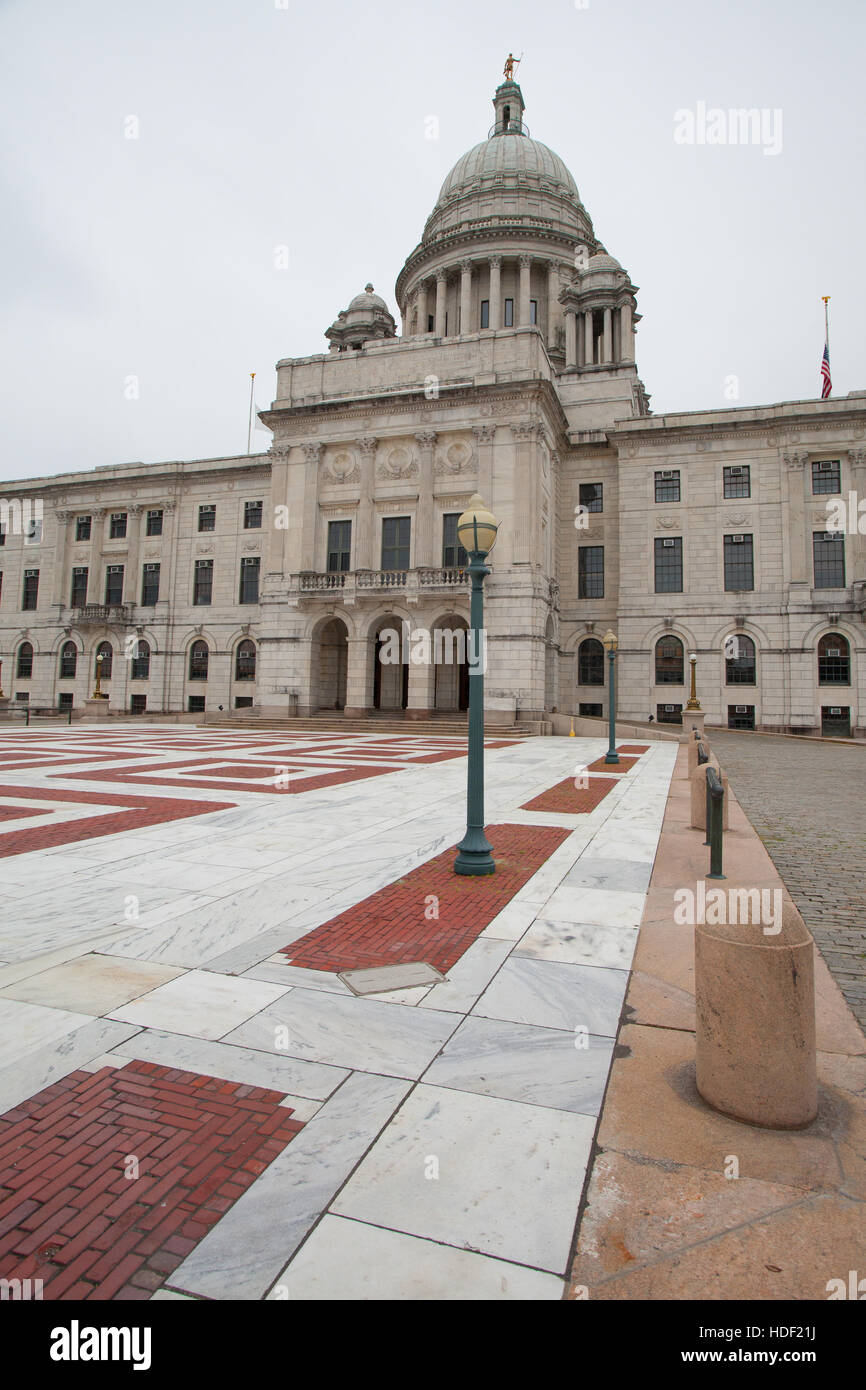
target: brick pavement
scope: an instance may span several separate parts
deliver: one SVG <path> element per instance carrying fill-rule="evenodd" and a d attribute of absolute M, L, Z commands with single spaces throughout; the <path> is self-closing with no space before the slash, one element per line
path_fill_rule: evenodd
<path fill-rule="evenodd" d="M 285 1094 L 137 1061 L 125 1065 L 70 1073 L 0 1118 L 0 1278 L 42 1280 L 47 1299 L 147 1300 L 303 1126 L 281 1102 Z"/>
<path fill-rule="evenodd" d="M 866 749 L 829 742 L 798 742 L 794 739 L 710 729 L 707 733 L 740 803 L 759 834 L 813 936 L 829 968 L 860 1025 L 866 1030 L 866 800 Z"/>

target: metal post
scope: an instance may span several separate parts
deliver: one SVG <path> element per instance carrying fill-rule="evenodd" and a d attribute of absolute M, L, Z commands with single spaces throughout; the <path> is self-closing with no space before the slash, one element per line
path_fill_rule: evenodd
<path fill-rule="evenodd" d="M 720 779 L 713 768 L 707 768 L 707 783 L 709 803 L 709 813 L 708 820 L 710 848 L 710 870 L 707 878 L 722 879 L 726 877 L 722 871 L 723 827 L 723 807 L 724 789 Z"/>
<path fill-rule="evenodd" d="M 470 610 L 470 626 L 467 797 L 467 832 L 459 844 L 453 870 L 458 874 L 478 876 L 495 872 L 492 848 L 484 833 L 484 669 L 485 643 L 483 628 L 483 581 L 490 571 L 481 552 L 471 551 L 469 571 L 472 583 Z"/>
<path fill-rule="evenodd" d="M 609 747 L 604 760 L 606 764 L 617 764 L 621 761 L 615 747 L 615 725 L 616 713 L 615 690 L 615 652 L 612 648 L 608 651 L 609 669 Z"/>

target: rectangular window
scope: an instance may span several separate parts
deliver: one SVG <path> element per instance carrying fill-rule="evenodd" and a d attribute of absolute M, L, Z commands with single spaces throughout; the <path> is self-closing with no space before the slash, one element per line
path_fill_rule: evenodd
<path fill-rule="evenodd" d="M 489 300 L 482 300 L 480 307 L 480 326 L 482 330 L 488 329 L 490 325 L 489 322 Z"/>
<path fill-rule="evenodd" d="M 198 531 L 202 532 L 215 531 L 215 517 L 216 509 L 214 504 L 199 505 L 198 514 Z"/>
<path fill-rule="evenodd" d="M 724 535 L 724 586 L 726 591 L 754 590 L 753 538 L 751 534 Z"/>
<path fill-rule="evenodd" d="M 0 572 L 0 598 L 2 598 L 2 590 L 3 574 L 4 573 Z"/>
<path fill-rule="evenodd" d="M 351 521 L 331 521 L 328 525 L 327 568 L 328 573 L 344 573 L 350 571 L 351 533 Z"/>
<path fill-rule="evenodd" d="M 755 730 L 755 707 L 750 705 L 729 705 L 727 725 L 729 729 Z"/>
<path fill-rule="evenodd" d="M 244 529 L 260 529 L 262 525 L 262 518 L 263 504 L 261 500 L 258 501 L 247 501 L 244 505 Z"/>
<path fill-rule="evenodd" d="M 210 605 L 212 601 L 213 567 L 213 560 L 196 560 L 194 571 L 194 583 L 193 606 Z"/>
<path fill-rule="evenodd" d="M 462 569 L 468 566 L 468 555 L 457 536 L 457 523 L 459 519 L 459 513 L 443 515 L 443 545 L 442 564 L 444 568 L 457 568 Z"/>
<path fill-rule="evenodd" d="M 838 494 L 841 490 L 841 469 L 839 460 L 825 460 L 812 463 L 812 495 Z"/>
<path fill-rule="evenodd" d="M 681 499 L 680 470 L 661 470 L 655 472 L 654 478 L 655 482 L 655 503 L 679 502 Z"/>
<path fill-rule="evenodd" d="M 671 538 L 655 538 L 654 547 L 654 585 L 656 593 L 664 593 L 683 592 L 683 557 L 681 537 Z"/>
<path fill-rule="evenodd" d="M 141 606 L 155 606 L 159 599 L 160 569 L 160 563 L 148 563 L 143 566 Z"/>
<path fill-rule="evenodd" d="M 814 532 L 813 540 L 814 587 L 818 589 L 831 588 L 842 588 L 846 587 L 845 566 L 844 535 L 830 532 Z"/>
<path fill-rule="evenodd" d="M 162 509 L 156 509 L 154 510 L 148 510 L 146 521 L 146 536 L 161 536 L 163 533 L 163 516 L 164 514 Z"/>
<path fill-rule="evenodd" d="M 127 513 L 123 512 L 111 514 L 110 521 L 110 529 L 109 533 L 110 539 L 122 539 L 127 537 Z"/>
<path fill-rule="evenodd" d="M 188 697 L 188 712 L 205 712 L 205 697 L 198 695 L 192 695 Z"/>
<path fill-rule="evenodd" d="M 0 522 L 0 547 L 5 546 L 6 540 L 6 533 L 5 526 Z"/>
<path fill-rule="evenodd" d="M 30 695 L 29 692 L 19 691 L 16 694 L 16 701 L 23 703 L 29 702 Z"/>
<path fill-rule="evenodd" d="M 583 717 L 592 717 L 601 718 L 603 715 L 603 705 L 596 703 L 579 703 L 579 715 Z"/>
<path fill-rule="evenodd" d="M 66 709 L 74 707 L 74 696 L 72 692 L 59 692 L 59 707 Z"/>
<path fill-rule="evenodd" d="M 130 712 L 134 715 L 143 715 L 146 711 L 147 703 L 147 699 L 146 695 L 140 694 L 132 694 L 130 697 Z"/>
<path fill-rule="evenodd" d="M 581 483 L 579 487 L 579 504 L 591 513 L 601 513 L 603 509 L 603 483 Z"/>
<path fill-rule="evenodd" d="M 580 546 L 578 550 L 578 599 L 600 598 L 604 596 L 604 546 Z"/>
<path fill-rule="evenodd" d="M 72 585 L 70 602 L 72 607 L 83 607 L 87 601 L 88 575 L 88 567 L 73 567 L 72 572 Z"/>
<path fill-rule="evenodd" d="M 433 314 L 428 314 L 427 319 L 427 332 L 430 333 L 434 331 L 435 320 Z"/>
<path fill-rule="evenodd" d="M 38 598 L 39 569 L 25 569 L 23 579 L 22 608 L 25 612 L 36 610 Z"/>
<path fill-rule="evenodd" d="M 234 702 L 234 709 L 251 708 L 254 704 L 253 697 L 247 696 L 236 696 Z"/>
<path fill-rule="evenodd" d="M 242 557 L 241 566 L 239 592 L 239 604 L 253 604 L 258 602 L 259 592 L 259 579 L 260 557 Z"/>
<path fill-rule="evenodd" d="M 744 465 L 742 466 L 727 466 L 723 468 L 723 489 L 725 498 L 750 498 L 750 466 Z"/>
<path fill-rule="evenodd" d="M 504 326 L 509 327 L 513 326 L 513 317 L 514 303 L 513 299 L 507 298 L 504 302 Z"/>
<path fill-rule="evenodd" d="M 76 541 L 78 542 L 90 540 L 91 536 L 92 517 L 87 515 L 77 517 L 76 524 Z"/>
<path fill-rule="evenodd" d="M 537 316 L 537 300 L 530 300 L 530 324 L 536 325 L 538 321 Z"/>
<path fill-rule="evenodd" d="M 682 725 L 682 704 L 657 704 L 656 718 L 658 723 L 677 724 Z"/>
<path fill-rule="evenodd" d="M 105 605 L 120 605 L 122 601 L 124 566 L 120 565 L 109 565 L 106 571 L 105 594 Z"/>
<path fill-rule="evenodd" d="M 382 551 L 381 566 L 382 570 L 400 570 L 409 568 L 411 521 L 410 517 L 383 518 L 382 537 Z"/>

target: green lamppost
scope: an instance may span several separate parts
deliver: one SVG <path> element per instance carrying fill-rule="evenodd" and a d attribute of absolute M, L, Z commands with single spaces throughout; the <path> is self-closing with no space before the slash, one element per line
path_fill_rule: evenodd
<path fill-rule="evenodd" d="M 618 764 L 620 760 L 615 745 L 616 698 L 615 693 L 615 659 L 618 643 L 617 635 L 609 628 L 601 642 L 607 652 L 609 667 L 609 747 L 604 760 L 606 764 Z"/>
<path fill-rule="evenodd" d="M 484 670 L 486 647 L 486 634 L 483 627 L 483 583 L 490 570 L 485 561 L 495 542 L 499 523 L 486 508 L 480 495 L 476 493 L 457 523 L 457 538 L 470 557 L 469 572 L 472 584 L 470 614 L 468 749 L 467 792 L 467 830 L 459 845 L 454 867 L 456 874 L 479 876 L 495 872 L 492 848 L 484 833 Z"/>

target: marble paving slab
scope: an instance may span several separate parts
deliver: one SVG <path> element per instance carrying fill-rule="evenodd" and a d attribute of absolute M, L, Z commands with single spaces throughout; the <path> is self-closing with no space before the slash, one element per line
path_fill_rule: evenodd
<path fill-rule="evenodd" d="M 377 1136 L 409 1089 L 408 1082 L 357 1073 L 350 1077 L 212 1229 L 167 1281 L 170 1288 L 215 1299 L 247 1300 L 263 1298 L 303 1240 Z"/>
<path fill-rule="evenodd" d="M 211 1039 L 217 1039 L 269 1006 L 287 992 L 283 988 L 263 982 L 246 980 L 199 971 L 189 971 L 131 1003 L 112 1011 L 111 1017 L 144 1027 Z"/>
<path fill-rule="evenodd" d="M 333 1213 L 562 1275 L 566 1269 L 574 1224 L 596 1121 L 593 1117 L 420 1084 L 414 1089 L 330 1208 Z"/>
<path fill-rule="evenodd" d="M 178 969 L 130 960 L 117 956 L 97 954 L 86 954 L 57 965 L 2 989 L 2 996 L 100 1017 L 182 974 Z"/>
<path fill-rule="evenodd" d="M 630 969 L 638 936 L 638 928 L 631 928 L 567 922 L 539 916 L 517 944 L 515 950 L 515 955 L 589 966 L 608 967 L 623 970 Z"/>
<path fill-rule="evenodd" d="M 513 955 L 503 966 L 474 1007 L 472 1014 L 574 1032 L 577 1028 L 599 1036 L 615 1037 L 628 979 L 627 971 L 570 964 Z"/>
<path fill-rule="evenodd" d="M 564 1284 L 558 1277 L 468 1251 L 333 1215 L 326 1214 L 267 1297 L 292 1301 L 546 1301 L 562 1299 Z"/>

